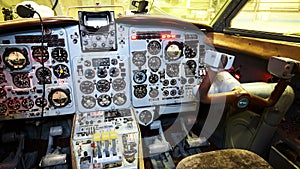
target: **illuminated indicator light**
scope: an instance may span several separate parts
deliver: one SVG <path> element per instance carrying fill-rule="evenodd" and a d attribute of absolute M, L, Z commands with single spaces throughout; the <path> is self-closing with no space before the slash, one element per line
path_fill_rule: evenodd
<path fill-rule="evenodd" d="M 131 40 L 136 40 L 137 38 L 137 36 L 136 35 L 132 35 L 131 38 Z"/>
<path fill-rule="evenodd" d="M 167 39 L 176 38 L 176 35 L 172 34 L 165 34 L 161 35 L 162 40 L 163 39 Z"/>
<path fill-rule="evenodd" d="M 234 76 L 237 80 L 241 80 L 239 79 L 241 78 L 239 74 L 234 74 Z"/>

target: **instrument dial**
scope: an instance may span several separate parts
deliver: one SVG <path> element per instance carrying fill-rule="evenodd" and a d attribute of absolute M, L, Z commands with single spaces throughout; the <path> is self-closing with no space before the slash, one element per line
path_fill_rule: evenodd
<path fill-rule="evenodd" d="M 146 52 L 142 51 L 134 51 L 136 52 L 132 52 L 133 56 L 132 58 L 132 62 L 134 65 L 139 67 L 144 65 L 146 62 Z"/>
<path fill-rule="evenodd" d="M 60 79 L 66 78 L 70 76 L 70 72 L 68 67 L 67 66 L 62 64 L 59 64 L 53 67 L 53 69 L 54 75 L 58 78 L 62 78 Z"/>
<path fill-rule="evenodd" d="M 90 81 L 82 81 L 80 84 L 80 91 L 85 94 L 90 94 L 94 91 L 95 87 L 94 83 Z"/>
<path fill-rule="evenodd" d="M 48 61 L 49 57 L 49 53 L 47 47 L 43 47 L 43 51 L 41 46 L 37 47 L 32 47 L 33 50 L 32 55 L 35 61 L 40 62 L 38 63 L 43 63 L 47 61 Z"/>
<path fill-rule="evenodd" d="M 107 74 L 107 69 L 105 68 L 98 68 L 97 75 L 99 78 L 105 78 L 106 77 L 108 73 Z"/>
<path fill-rule="evenodd" d="M 70 98 L 70 94 L 69 90 L 65 89 L 54 89 L 52 90 L 51 90 L 48 96 L 48 97 L 50 104 L 51 105 L 57 108 L 58 107 L 64 107 L 68 105 L 71 101 Z"/>
<path fill-rule="evenodd" d="M 185 71 L 186 76 L 195 76 L 196 72 L 197 65 L 195 61 L 193 60 L 189 60 L 186 62 Z"/>
<path fill-rule="evenodd" d="M 37 69 L 35 75 L 36 73 L 37 80 L 38 78 L 39 83 L 44 84 L 49 84 L 53 83 L 51 81 L 52 74 L 50 69 L 45 67 L 41 67 Z"/>
<path fill-rule="evenodd" d="M 1 86 L 0 91 L 0 98 L 5 97 L 7 93 L 6 94 L 5 88 L 4 90 Z"/>
<path fill-rule="evenodd" d="M 85 78 L 89 79 L 93 79 L 95 76 L 95 71 L 92 69 L 86 69 L 84 72 L 84 74 Z"/>
<path fill-rule="evenodd" d="M 120 70 L 119 69 L 115 67 L 111 67 L 109 70 L 109 73 L 111 77 L 116 77 L 120 74 Z"/>
<path fill-rule="evenodd" d="M 120 91 L 125 89 L 126 85 L 126 83 L 124 79 L 122 78 L 118 78 L 114 80 L 113 80 L 112 84 L 112 88 L 116 91 Z"/>
<path fill-rule="evenodd" d="M 151 57 L 148 61 L 148 65 L 151 70 L 155 72 L 160 68 L 161 64 L 161 59 L 159 57 L 155 56 Z"/>
<path fill-rule="evenodd" d="M 103 80 L 99 80 L 96 85 L 97 90 L 102 93 L 108 92 L 110 89 L 110 82 L 108 80 L 102 79 Z"/>
<path fill-rule="evenodd" d="M 12 75 L 13 79 L 13 83 L 16 87 L 21 88 L 29 88 L 30 86 L 30 79 L 27 73 L 13 73 Z"/>
<path fill-rule="evenodd" d="M 97 98 L 97 100 L 98 104 L 102 107 L 106 107 L 110 105 L 111 103 L 111 97 L 109 95 L 105 94 L 101 95 Z"/>
<path fill-rule="evenodd" d="M 23 99 L 21 103 L 22 104 L 22 108 L 23 107 L 26 109 L 31 109 L 34 105 L 34 101 L 30 98 L 26 98 L 24 99 Z"/>
<path fill-rule="evenodd" d="M 136 71 L 138 72 L 134 72 L 133 78 L 134 82 L 140 84 L 145 82 L 147 78 L 146 72 L 144 71 Z"/>
<path fill-rule="evenodd" d="M 18 110 L 21 106 L 20 101 L 15 99 L 10 99 L 9 101 L 8 99 L 7 105 L 9 109 L 14 110 Z"/>
<path fill-rule="evenodd" d="M 137 98 L 144 98 L 147 94 L 147 85 L 137 85 L 135 86 L 134 87 L 134 96 Z"/>
<path fill-rule="evenodd" d="M 118 93 L 114 95 L 113 98 L 113 103 L 116 105 L 120 106 L 126 103 L 127 99 L 126 95 L 123 93 Z"/>
<path fill-rule="evenodd" d="M 36 106 L 41 107 L 45 107 L 47 104 L 47 100 L 45 98 L 39 97 L 37 99 L 36 97 L 35 104 Z"/>
<path fill-rule="evenodd" d="M 153 41 L 152 41 L 147 45 L 147 49 L 148 51 L 151 55 L 155 55 L 159 54 L 159 53 L 161 50 L 161 46 L 160 42 L 159 42 L 155 40 Z"/>
<path fill-rule="evenodd" d="M 59 62 L 67 62 L 68 60 L 68 54 L 66 50 L 62 48 L 55 48 L 51 53 L 52 58 Z"/>
<path fill-rule="evenodd" d="M 7 48 L 3 54 L 3 61 L 5 65 L 9 68 L 13 70 L 20 70 L 24 68 L 29 64 L 28 55 L 27 51 L 25 49 L 21 50 L 18 48 Z"/>
<path fill-rule="evenodd" d="M 197 55 L 197 51 L 195 47 L 187 46 L 186 46 L 184 51 L 186 59 L 187 58 L 193 58 Z"/>
<path fill-rule="evenodd" d="M 5 74 L 3 72 L 0 72 L 0 84 L 4 83 L 5 81 L 6 83 Z"/>
<path fill-rule="evenodd" d="M 154 88 L 150 89 L 149 94 L 150 97 L 153 98 L 157 97 L 159 93 L 160 92 L 156 89 L 152 89 Z"/>
<path fill-rule="evenodd" d="M 7 110 L 7 108 L 5 104 L 1 103 L 0 104 L 0 114 L 4 114 Z"/>
<path fill-rule="evenodd" d="M 91 96 L 83 96 L 81 102 L 82 106 L 87 109 L 91 109 L 91 108 L 95 107 L 96 103 L 96 101 L 95 97 Z"/>
<path fill-rule="evenodd" d="M 169 42 L 165 49 L 165 59 L 169 61 L 173 61 L 177 60 L 182 56 L 183 52 L 183 44 L 179 42 L 175 41 L 173 42 Z"/>
<path fill-rule="evenodd" d="M 158 82 L 159 78 L 160 77 L 156 74 L 152 74 L 151 72 L 151 75 L 149 77 L 149 81 L 150 83 L 154 83 Z"/>
<path fill-rule="evenodd" d="M 166 74 L 170 77 L 178 77 L 179 75 L 179 64 L 173 63 L 169 64 L 167 64 L 166 67 Z"/>
<path fill-rule="evenodd" d="M 152 113 L 151 112 L 147 110 L 143 110 L 143 111 L 139 113 L 139 118 L 140 122 L 144 124 L 145 125 L 146 125 L 152 121 L 153 117 Z"/>

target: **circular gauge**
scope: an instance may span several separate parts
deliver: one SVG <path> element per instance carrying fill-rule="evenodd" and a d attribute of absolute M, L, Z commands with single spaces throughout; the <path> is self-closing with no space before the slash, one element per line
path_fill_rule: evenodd
<path fill-rule="evenodd" d="M 159 78 L 160 77 L 156 74 L 152 74 L 151 72 L 151 75 L 149 77 L 149 81 L 150 83 L 154 83 L 158 82 Z"/>
<path fill-rule="evenodd" d="M 5 74 L 3 72 L 0 72 L 0 84 L 4 83 L 5 81 L 6 83 Z"/>
<path fill-rule="evenodd" d="M 132 62 L 134 65 L 139 67 L 144 65 L 146 62 L 146 52 L 142 51 L 135 51 L 137 52 L 133 52 Z"/>
<path fill-rule="evenodd" d="M 89 96 L 83 96 L 81 102 L 82 106 L 87 109 L 91 109 L 91 108 L 95 107 L 96 103 L 96 101 L 95 97 Z"/>
<path fill-rule="evenodd" d="M 114 67 L 113 67 L 109 69 L 109 75 L 112 77 L 117 77 L 119 75 L 120 71 L 118 68 Z"/>
<path fill-rule="evenodd" d="M 136 85 L 138 86 L 134 86 L 134 96 L 137 98 L 144 98 L 147 94 L 147 88 L 146 87 L 148 86 L 144 85 Z"/>
<path fill-rule="evenodd" d="M 20 101 L 15 99 L 10 99 L 9 101 L 8 99 L 7 105 L 9 109 L 14 110 L 18 110 L 21 106 Z"/>
<path fill-rule="evenodd" d="M 39 97 L 37 99 L 36 97 L 35 104 L 36 106 L 41 107 L 45 107 L 47 104 L 47 100 L 45 98 Z"/>
<path fill-rule="evenodd" d="M 94 91 L 95 87 L 93 82 L 89 81 L 82 81 L 80 84 L 80 91 L 85 94 L 90 94 Z"/>
<path fill-rule="evenodd" d="M 176 85 L 177 84 L 177 80 L 176 79 L 172 79 L 170 82 L 171 85 Z"/>
<path fill-rule="evenodd" d="M 157 89 L 151 89 L 149 92 L 149 96 L 152 98 L 154 98 L 158 96 L 159 92 Z"/>
<path fill-rule="evenodd" d="M 111 64 L 113 65 L 117 65 L 118 64 L 118 60 L 116 59 L 111 59 Z"/>
<path fill-rule="evenodd" d="M 145 82 L 147 78 L 147 76 L 145 72 L 146 71 L 136 71 L 138 72 L 134 72 L 133 77 L 134 82 L 140 84 Z"/>
<path fill-rule="evenodd" d="M 25 49 L 21 50 L 18 48 L 7 48 L 3 54 L 3 61 L 5 65 L 9 68 L 13 70 L 19 70 L 24 68 L 29 64 L 28 55 L 27 51 Z"/>
<path fill-rule="evenodd" d="M 155 56 L 151 57 L 148 61 L 148 65 L 151 70 L 155 72 L 158 70 L 161 65 L 161 59 L 159 57 Z"/>
<path fill-rule="evenodd" d="M 147 48 L 148 52 L 152 55 L 157 55 L 161 50 L 161 46 L 160 42 L 156 41 L 151 41 L 147 46 Z"/>
<path fill-rule="evenodd" d="M 186 84 L 187 83 L 187 79 L 183 77 L 181 77 L 180 82 L 182 84 Z"/>
<path fill-rule="evenodd" d="M 178 91 L 178 95 L 183 95 L 184 94 L 184 90 L 183 89 L 179 89 Z"/>
<path fill-rule="evenodd" d="M 165 86 L 169 85 L 169 81 L 170 80 L 167 79 L 163 80 L 163 84 L 162 82 L 163 86 Z"/>
<path fill-rule="evenodd" d="M 106 77 L 108 73 L 107 74 L 107 69 L 105 68 L 98 68 L 97 72 L 97 76 L 100 78 L 105 78 Z"/>
<path fill-rule="evenodd" d="M 61 64 L 57 64 L 59 65 L 55 65 L 53 68 L 53 72 L 54 74 L 57 78 L 62 78 L 60 79 L 66 78 L 70 76 L 69 68 L 65 65 Z"/>
<path fill-rule="evenodd" d="M 84 72 L 84 76 L 88 79 L 93 79 L 95 76 L 95 71 L 92 69 L 86 69 Z"/>
<path fill-rule="evenodd" d="M 196 62 L 193 60 L 188 60 L 185 64 L 187 67 L 185 70 L 191 73 L 187 74 L 188 75 L 195 75 L 197 66 Z"/>
<path fill-rule="evenodd" d="M 68 61 L 68 54 L 66 50 L 62 48 L 55 48 L 51 53 L 52 58 L 59 62 L 64 62 Z"/>
<path fill-rule="evenodd" d="M 123 93 L 118 93 L 114 95 L 113 98 L 113 103 L 116 105 L 120 106 L 126 103 L 127 99 L 126 95 Z"/>
<path fill-rule="evenodd" d="M 110 82 L 108 80 L 102 79 L 103 80 L 99 80 L 96 85 L 97 90 L 102 93 L 107 92 L 110 90 Z"/>
<path fill-rule="evenodd" d="M 176 42 L 171 42 L 166 46 L 165 51 L 165 59 L 169 61 L 174 61 L 179 59 L 182 55 L 183 51 L 182 52 L 183 48 L 183 47 L 182 43 L 177 42 L 175 41 Z"/>
<path fill-rule="evenodd" d="M 22 107 L 24 107 L 26 109 L 31 109 L 34 105 L 34 101 L 30 98 L 27 98 L 23 99 L 21 103 Z"/>
<path fill-rule="evenodd" d="M 5 88 L 4 90 L 1 86 L 0 91 L 0 98 L 5 97 L 7 93 L 6 94 Z"/>
<path fill-rule="evenodd" d="M 174 89 L 173 88 L 170 92 L 171 97 L 172 96 L 175 96 L 177 93 L 178 92 Z"/>
<path fill-rule="evenodd" d="M 125 89 L 126 85 L 126 83 L 124 79 L 122 78 L 118 78 L 114 80 L 113 80 L 112 84 L 112 88 L 116 91 L 120 91 Z"/>
<path fill-rule="evenodd" d="M 50 69 L 45 67 L 39 67 L 36 71 L 36 73 L 35 74 L 39 82 L 39 83 L 44 84 L 51 84 L 51 80 L 52 74 Z"/>
<path fill-rule="evenodd" d="M 70 91 L 67 89 L 54 89 L 50 91 L 48 97 L 50 104 L 51 105 L 55 107 L 64 107 L 70 103 L 71 102 L 70 97 Z"/>
<path fill-rule="evenodd" d="M 92 65 L 91 61 L 89 60 L 85 60 L 84 62 L 84 66 L 89 67 Z"/>
<path fill-rule="evenodd" d="M 0 114 L 4 114 L 7 110 L 7 108 L 5 104 L 1 103 L 0 104 Z"/>
<path fill-rule="evenodd" d="M 16 87 L 21 88 L 29 88 L 30 86 L 30 80 L 27 73 L 13 73 L 12 75 L 13 79 L 13 83 Z"/>
<path fill-rule="evenodd" d="M 45 47 L 44 46 L 42 51 L 42 47 L 33 47 L 32 56 L 36 62 L 43 63 L 47 61 L 48 61 L 49 57 L 49 53 L 47 48 Z"/>
<path fill-rule="evenodd" d="M 167 64 L 166 67 L 166 74 L 170 77 L 178 77 L 179 73 L 179 64 L 173 64 L 175 63 L 171 64 Z"/>
<path fill-rule="evenodd" d="M 146 125 L 147 124 L 151 122 L 153 118 L 153 116 L 151 112 L 147 110 L 143 110 L 143 111 L 139 113 L 139 121 L 144 124 Z"/>
<path fill-rule="evenodd" d="M 169 95 L 169 91 L 168 90 L 164 90 L 163 92 L 163 96 L 168 96 Z"/>
<path fill-rule="evenodd" d="M 97 100 L 98 104 L 102 107 L 106 107 L 110 105 L 111 103 L 111 97 L 109 95 L 105 94 L 101 95 L 97 98 Z"/>
<path fill-rule="evenodd" d="M 189 46 L 186 46 L 184 52 L 186 58 L 194 58 L 195 57 L 197 53 L 196 49 Z"/>

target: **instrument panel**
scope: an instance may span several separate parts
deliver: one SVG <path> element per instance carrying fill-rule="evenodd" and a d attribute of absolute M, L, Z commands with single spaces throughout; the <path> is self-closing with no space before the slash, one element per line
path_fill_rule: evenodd
<path fill-rule="evenodd" d="M 0 44 L 0 51 L 1 59 L 0 66 L 0 95 L 1 99 L 0 104 L 0 119 L 2 120 L 28 118 L 33 118 L 47 116 L 53 116 L 67 114 L 71 114 L 75 112 L 75 106 L 73 86 L 71 75 L 70 57 L 66 43 L 66 33 L 63 28 L 58 30 L 53 30 L 51 37 L 57 38 L 60 43 L 46 43 L 42 46 L 40 42 L 41 40 L 38 31 L 20 35 L 1 37 L 1 40 L 10 39 L 11 44 Z"/>
<path fill-rule="evenodd" d="M 200 58 L 205 57 L 198 52 L 201 45 L 202 45 L 201 40 L 202 36 L 196 33 L 187 33 L 180 30 L 172 29 L 174 30 L 167 29 L 165 30 L 154 28 L 147 29 L 131 28 L 130 32 L 131 36 L 138 37 L 137 39 L 131 39 L 130 43 L 131 49 L 130 55 L 131 61 L 131 76 L 132 84 L 131 88 L 132 94 L 132 105 L 137 108 L 141 107 L 173 104 L 177 104 L 195 101 L 195 98 L 192 94 L 192 90 L 195 85 L 199 84 L 199 79 L 195 78 L 199 70 L 199 64 Z M 149 37 L 145 39 L 144 37 Z"/>
<path fill-rule="evenodd" d="M 150 23 L 148 16 L 127 17 L 114 20 L 112 12 L 79 12 L 79 24 L 46 29 L 46 35 L 42 38 L 40 30 L 33 30 L 15 33 L 0 37 L 0 86 L 0 120 L 36 118 L 69 114 L 75 114 L 73 126 L 72 149 L 77 168 L 138 168 L 140 136 L 139 125 L 149 126 L 159 115 L 196 111 L 199 100 L 193 95 L 193 88 L 201 82 L 201 72 L 205 72 L 204 56 L 206 50 L 210 48 L 204 41 L 205 36 L 200 29 L 189 23 L 167 18 L 150 17 Z"/>
<path fill-rule="evenodd" d="M 127 58 L 115 52 L 111 53 L 100 53 L 96 55 L 94 54 L 84 54 L 79 57 L 75 57 L 73 60 L 74 70 L 74 84 L 76 92 L 76 97 L 78 100 L 78 111 L 81 112 L 97 111 L 102 110 L 112 110 L 122 108 L 130 108 L 130 99 L 129 88 L 130 84 L 129 75 L 129 64 Z"/>

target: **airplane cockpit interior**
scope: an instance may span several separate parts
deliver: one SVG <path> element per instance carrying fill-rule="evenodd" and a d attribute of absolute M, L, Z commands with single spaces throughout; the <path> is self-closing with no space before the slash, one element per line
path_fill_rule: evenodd
<path fill-rule="evenodd" d="M 300 0 L 110 0 L 106 1 L 100 0 L 45 0 L 33 1 L 11 0 L 0 0 L 1 11 L 0 19 L 0 169 L 102 169 L 106 168 L 121 169 L 223 169 L 252 168 L 259 169 L 300 169 Z"/>

